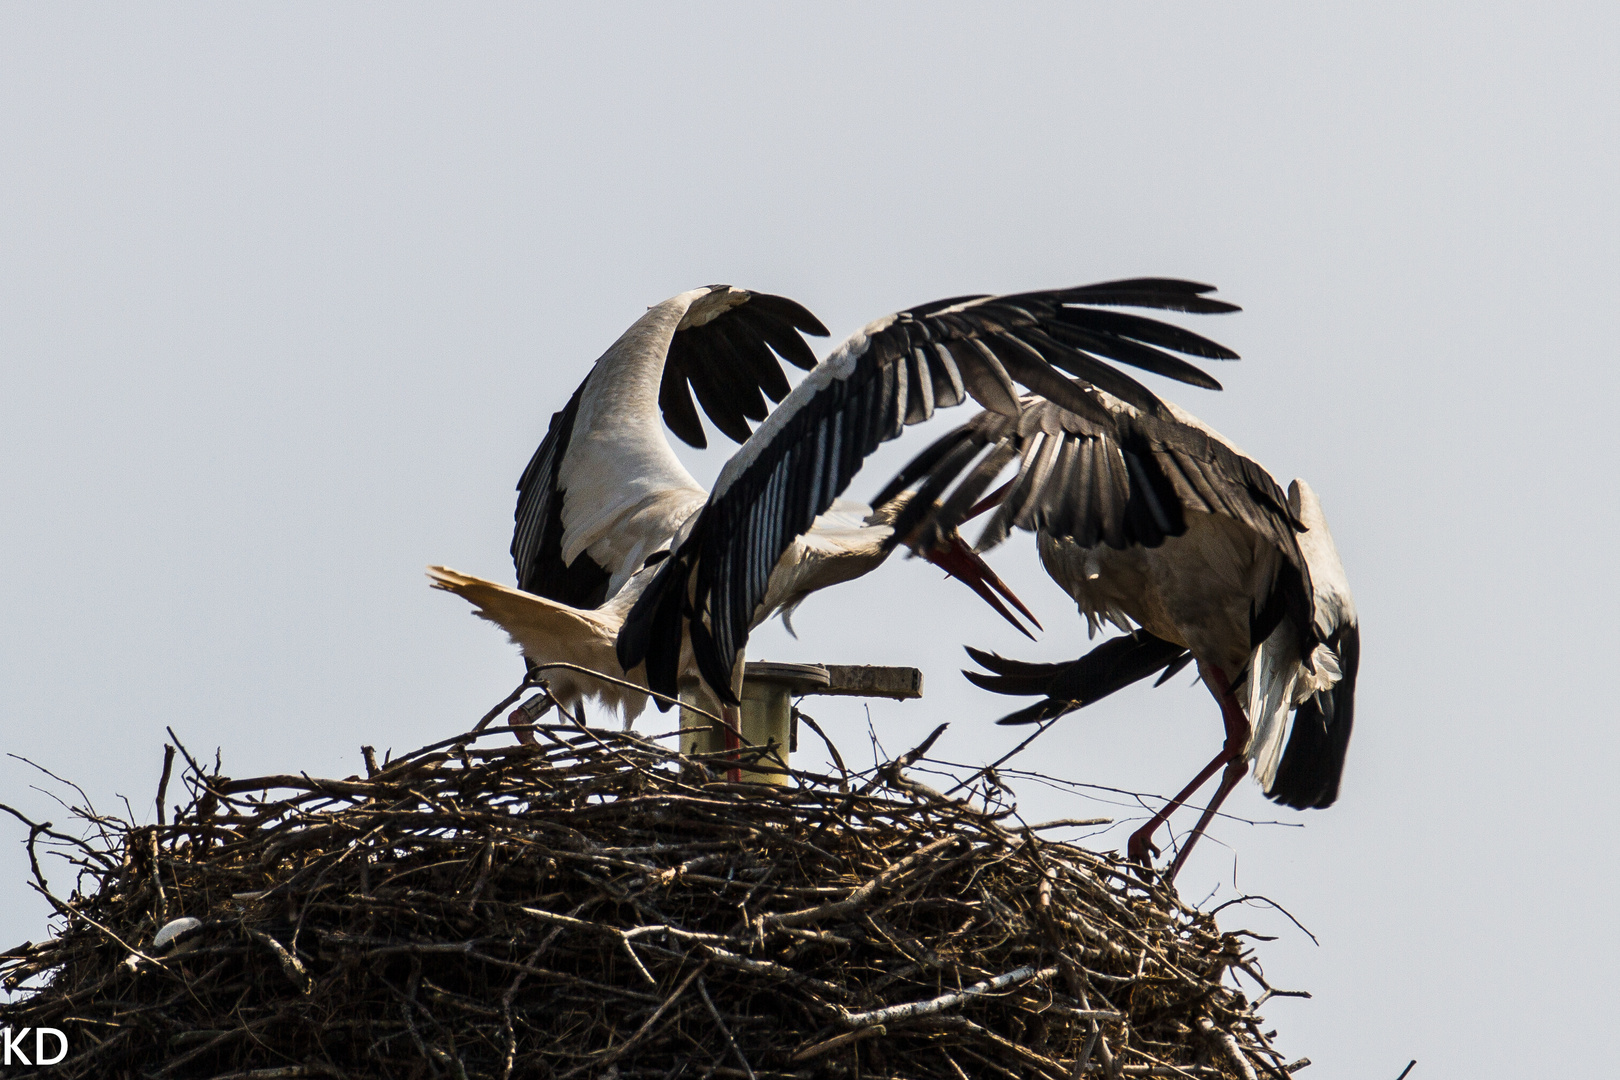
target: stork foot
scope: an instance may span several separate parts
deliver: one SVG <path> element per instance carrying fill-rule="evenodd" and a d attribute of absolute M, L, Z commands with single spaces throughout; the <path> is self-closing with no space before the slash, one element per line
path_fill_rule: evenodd
<path fill-rule="evenodd" d="M 1127 841 L 1127 859 L 1145 869 L 1151 868 L 1153 856 L 1160 854 L 1160 850 L 1152 841 L 1152 834 L 1158 823 L 1152 821 L 1149 826 L 1132 834 Z"/>

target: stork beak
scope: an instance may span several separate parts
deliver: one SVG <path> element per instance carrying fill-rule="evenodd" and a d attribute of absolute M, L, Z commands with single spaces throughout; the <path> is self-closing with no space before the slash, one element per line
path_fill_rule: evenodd
<path fill-rule="evenodd" d="M 1015 477 L 983 498 L 968 511 L 962 522 L 970 521 L 996 506 L 1007 497 L 1019 477 Z"/>
<path fill-rule="evenodd" d="M 1032 641 L 1035 637 L 1002 603 L 1003 596 L 1038 629 L 1043 629 L 1033 614 L 977 553 L 953 530 L 943 547 L 924 553 L 925 558 L 968 586 L 1012 625 Z"/>

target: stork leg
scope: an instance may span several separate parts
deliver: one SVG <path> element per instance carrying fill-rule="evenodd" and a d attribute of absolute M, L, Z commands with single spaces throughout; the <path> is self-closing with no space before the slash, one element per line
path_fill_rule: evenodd
<path fill-rule="evenodd" d="M 1221 707 L 1226 736 L 1222 749 L 1184 789 L 1129 838 L 1126 852 L 1131 860 L 1145 867 L 1150 864 L 1150 853 L 1157 854 L 1158 849 L 1152 842 L 1152 834 L 1205 783 L 1220 769 L 1225 768 L 1226 772 L 1214 796 L 1172 864 L 1167 879 L 1172 881 L 1192 848 L 1224 800 L 1247 770 L 1247 763 L 1242 756 L 1250 737 L 1250 723 L 1233 693 L 1229 681 L 1219 667 L 1199 661 L 1199 670 L 1206 684 Z"/>
<path fill-rule="evenodd" d="M 726 751 L 740 751 L 742 744 L 738 733 L 741 729 L 741 720 L 740 707 L 726 705 L 721 707 L 721 715 L 728 725 L 723 731 L 723 735 Z M 726 758 L 729 764 L 727 774 L 728 781 L 740 783 L 742 779 L 742 771 L 736 753 Z"/>
<path fill-rule="evenodd" d="M 537 746 L 538 741 L 533 733 L 538 720 L 556 703 L 547 690 L 542 706 L 532 713 L 522 705 L 513 710 L 507 718 L 508 725 L 512 727 L 517 740 L 524 745 Z"/>
<path fill-rule="evenodd" d="M 727 751 L 740 751 L 742 747 L 741 731 L 742 723 L 740 706 L 721 705 L 720 714 L 728 726 L 724 729 L 723 736 Z M 743 655 L 740 651 L 734 664 L 730 689 L 734 700 L 741 701 L 746 663 Z M 731 763 L 726 774 L 729 781 L 736 783 L 743 781 L 739 754 L 732 754 L 726 759 Z"/>

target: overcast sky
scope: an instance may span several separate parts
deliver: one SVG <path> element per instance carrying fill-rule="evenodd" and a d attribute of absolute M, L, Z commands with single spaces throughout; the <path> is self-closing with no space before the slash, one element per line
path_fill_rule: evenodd
<path fill-rule="evenodd" d="M 652 302 L 712 281 L 794 296 L 841 335 L 892 309 L 963 292 L 1025 290 L 1152 273 L 1210 281 L 1244 313 L 1183 321 L 1239 350 L 1222 394 L 1154 384 L 1287 480 L 1304 475 L 1320 493 L 1359 603 L 1364 647 L 1356 733 L 1338 806 L 1304 814 L 1272 806 L 1247 781 L 1233 797 L 1222 820 L 1182 875 L 1189 900 L 1262 893 L 1291 910 L 1321 945 L 1266 910 L 1227 909 L 1222 923 L 1281 935 L 1256 946 L 1273 983 L 1315 995 L 1265 1007 L 1289 1057 L 1310 1055 L 1312 1080 L 1427 1078 L 1607 1075 L 1617 1001 L 1615 645 L 1620 244 L 1620 27 L 1610 5 L 1266 5 L 818 5 L 815 15 L 728 4 L 542 10 L 532 5 L 8 5 L 0 9 L 0 716 L 6 749 L 76 781 L 104 807 L 123 794 L 149 820 L 166 724 L 234 775 L 297 770 L 340 776 L 360 769 L 359 744 L 408 749 L 463 729 L 514 684 L 522 666 L 504 638 L 422 577 L 430 561 L 507 581 L 513 485 L 548 423 L 602 350 Z M 963 642 L 1026 658 L 1068 659 L 1087 647 L 1074 607 L 1040 570 L 1026 534 L 991 556 L 1048 628 L 1032 646 L 930 568 L 898 560 L 857 587 L 817 595 L 800 613 L 796 643 L 774 625 L 754 636 L 754 658 L 922 666 L 925 699 L 870 707 L 873 731 L 894 752 L 949 719 L 941 754 L 981 763 L 1022 734 L 989 723 L 1011 706 L 962 680 Z M 1163 690 L 1136 687 L 1050 731 L 1023 763 L 1075 782 L 1168 794 L 1220 747 L 1221 721 L 1207 694 L 1183 678 Z M 0 948 L 46 934 L 46 906 L 25 887 L 24 829 L 0 820 Z M 1023 782 L 1028 819 L 1142 812 Z M 0 759 L 0 799 L 61 823 L 36 771 Z M 850 494 L 869 495 L 912 450 L 970 414 L 961 408 L 875 457 Z M 871 758 L 863 708 L 810 700 L 851 756 Z M 712 477 L 730 444 L 718 436 L 693 469 Z M 1129 823 L 1091 842 L 1122 845 Z"/>

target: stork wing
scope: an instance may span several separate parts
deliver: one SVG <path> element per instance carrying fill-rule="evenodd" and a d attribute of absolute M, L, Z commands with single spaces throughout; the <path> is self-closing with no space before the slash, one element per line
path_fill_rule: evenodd
<path fill-rule="evenodd" d="M 768 413 L 761 393 L 773 403 L 782 401 L 790 390 L 780 359 L 806 371 L 816 366 L 816 357 L 800 334 L 827 337 L 829 331 L 810 311 L 789 298 L 714 285 L 716 290 L 725 290 L 718 313 L 708 316 L 699 302 L 671 339 L 660 385 L 659 402 L 666 424 L 686 443 L 702 450 L 708 443 L 693 405 L 692 394 L 714 425 L 735 442 L 744 443 L 751 435 L 750 421 L 763 421 Z"/>
<path fill-rule="evenodd" d="M 520 479 L 511 552 L 521 589 L 580 608 L 598 607 L 698 507 L 706 494 L 674 457 L 655 421 L 649 388 L 658 377 L 657 407 L 668 425 L 682 440 L 700 449 L 708 444 L 688 387 L 717 428 L 740 443 L 749 437 L 749 422 L 766 418 L 765 396 L 778 402 L 790 392 L 779 358 L 807 370 L 816 360 L 800 333 L 825 336 L 828 330 L 807 310 L 790 299 L 720 285 L 687 293 L 652 308 L 598 362 L 562 410 L 553 415 L 548 431 Z"/>
<path fill-rule="evenodd" d="M 1205 297 L 1212 287 L 1168 279 L 1137 279 L 1048 292 L 956 298 L 916 307 L 874 322 L 842 343 L 775 410 L 728 463 L 692 528 L 632 610 L 618 641 L 619 656 L 627 668 L 646 660 L 651 687 L 673 694 L 682 627 L 686 628 L 703 678 L 723 700 L 733 700 L 729 677 L 778 559 L 845 488 L 862 462 L 880 443 L 968 396 L 1006 416 L 1019 411 L 1014 381 L 1080 411 L 1100 411 L 1059 369 L 1069 371 L 1157 414 L 1165 408 L 1149 390 L 1105 361 L 1120 362 L 1217 389 L 1214 379 L 1158 346 L 1215 359 L 1236 356 L 1212 341 L 1153 320 L 1095 309 L 1099 305 L 1126 305 L 1198 312 L 1233 311 L 1235 306 Z"/>
<path fill-rule="evenodd" d="M 1235 450 L 1219 436 L 1178 410 L 1179 419 L 1143 414 L 1087 389 L 1094 407 L 1083 416 L 1040 397 L 1025 397 L 1021 416 L 1012 419 L 987 410 L 930 446 L 904 467 L 877 497 L 878 502 L 921 480 L 921 492 L 895 526 L 897 533 L 922 548 L 934 529 L 957 528 L 978 509 L 974 504 L 1009 461 L 1018 460 L 1016 475 L 995 497 L 999 504 L 977 546 L 981 551 L 1002 542 L 1012 526 L 1088 547 L 1104 544 L 1117 549 L 1132 545 L 1154 547 L 1185 532 L 1188 511 L 1233 517 L 1282 550 L 1297 565 L 1304 566 L 1296 535 L 1302 528 L 1279 485 L 1263 467 Z M 960 475 L 961 481 L 947 498 L 941 495 Z"/>
<path fill-rule="evenodd" d="M 963 670 L 964 676 L 975 685 L 992 692 L 1014 696 L 1045 695 L 1045 700 L 999 719 L 999 725 L 1045 722 L 1086 706 L 1148 676 L 1162 672 L 1159 685 L 1190 663 L 1191 655 L 1185 648 L 1140 630 L 1105 641 L 1080 658 L 1064 663 L 1040 664 L 1014 661 L 967 646 L 970 657 L 990 673 Z"/>

